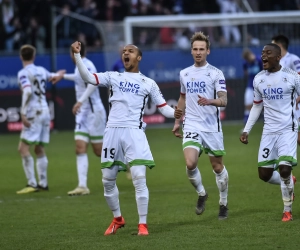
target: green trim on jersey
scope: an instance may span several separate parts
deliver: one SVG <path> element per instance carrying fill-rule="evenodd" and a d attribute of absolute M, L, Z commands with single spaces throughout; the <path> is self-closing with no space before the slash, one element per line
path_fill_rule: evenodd
<path fill-rule="evenodd" d="M 29 145 L 38 145 L 45 146 L 49 144 L 47 143 L 36 141 L 29 141 L 25 139 L 21 138 L 20 139 L 21 141 Z"/>
<path fill-rule="evenodd" d="M 215 156 L 222 156 L 226 155 L 226 154 L 225 150 L 211 150 L 207 148 L 204 148 L 200 143 L 192 141 L 188 141 L 186 142 L 182 145 L 183 149 L 184 149 L 189 146 L 193 146 L 197 147 L 201 150 L 201 154 L 200 152 L 199 157 L 204 150 L 205 154 L 208 154 L 209 153 Z"/>
<path fill-rule="evenodd" d="M 136 160 L 134 160 L 130 162 L 129 163 L 130 166 L 133 166 L 144 165 L 150 168 L 150 169 L 154 167 L 155 167 L 155 162 L 152 160 L 134 159 Z"/>
<path fill-rule="evenodd" d="M 258 167 L 260 167 L 272 165 L 277 164 L 277 160 L 273 159 L 274 160 L 268 160 L 260 162 L 258 162 Z"/>

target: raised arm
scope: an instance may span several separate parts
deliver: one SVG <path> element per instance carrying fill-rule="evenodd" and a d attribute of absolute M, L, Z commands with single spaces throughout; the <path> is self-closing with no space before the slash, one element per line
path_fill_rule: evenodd
<path fill-rule="evenodd" d="M 91 74 L 83 62 L 81 58 L 80 52 L 81 48 L 81 43 L 77 41 L 71 45 L 72 52 L 74 53 L 74 57 L 79 71 L 82 79 L 86 82 L 90 84 L 97 85 L 99 84 L 98 78 L 93 74 Z"/>

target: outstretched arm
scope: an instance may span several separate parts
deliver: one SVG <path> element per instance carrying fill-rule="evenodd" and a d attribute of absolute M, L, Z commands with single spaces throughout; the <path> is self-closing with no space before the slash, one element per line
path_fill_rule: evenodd
<path fill-rule="evenodd" d="M 81 43 L 77 41 L 71 45 L 72 52 L 74 53 L 74 59 L 75 57 L 76 64 L 80 73 L 81 77 L 84 81 L 85 82 L 90 83 L 88 84 L 98 85 L 99 83 L 94 75 L 89 72 L 89 71 L 83 62 L 81 58 L 80 52 L 81 48 Z"/>

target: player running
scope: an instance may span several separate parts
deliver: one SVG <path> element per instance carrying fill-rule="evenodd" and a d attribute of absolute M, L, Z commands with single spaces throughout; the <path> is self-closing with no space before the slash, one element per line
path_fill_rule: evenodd
<path fill-rule="evenodd" d="M 254 80 L 254 102 L 249 117 L 239 141 L 245 144 L 248 144 L 248 135 L 258 118 L 264 108 L 264 125 L 258 155 L 258 171 L 260 179 L 271 184 L 276 184 L 281 186 L 282 197 L 284 205 L 282 220 L 284 222 L 293 220 L 292 213 L 292 205 L 294 198 L 294 179 L 291 173 L 292 167 L 297 165 L 297 120 L 294 115 L 296 102 L 296 96 L 300 94 L 300 76 L 294 71 L 280 65 L 281 51 L 278 45 L 272 43 L 264 46 L 261 57 L 263 62 L 263 71 L 257 74 Z"/>

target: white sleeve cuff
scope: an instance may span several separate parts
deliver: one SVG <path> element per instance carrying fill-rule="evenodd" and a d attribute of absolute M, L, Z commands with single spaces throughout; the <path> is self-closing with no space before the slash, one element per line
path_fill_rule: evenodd
<path fill-rule="evenodd" d="M 74 57 L 75 57 L 76 64 L 80 73 L 81 77 L 84 81 L 85 82 L 89 83 L 90 84 L 97 85 L 100 83 L 97 83 L 95 76 L 89 72 L 89 71 L 83 62 L 81 58 L 80 53 L 74 53 Z"/>
<path fill-rule="evenodd" d="M 261 103 L 259 104 L 253 104 L 253 105 L 250 112 L 247 122 L 243 131 L 243 132 L 247 132 L 249 134 L 252 128 L 256 122 L 260 115 L 263 108 L 263 104 Z"/>
<path fill-rule="evenodd" d="M 171 107 L 169 105 L 166 105 L 164 106 L 157 109 L 166 117 L 169 118 L 174 118 L 174 114 L 175 110 Z"/>
<path fill-rule="evenodd" d="M 75 74 L 64 74 L 63 77 L 66 81 L 67 80 L 74 81 L 75 79 Z"/>
<path fill-rule="evenodd" d="M 88 99 L 89 97 L 98 87 L 94 85 L 88 85 L 88 86 L 82 95 L 79 99 L 78 102 L 82 103 Z"/>

